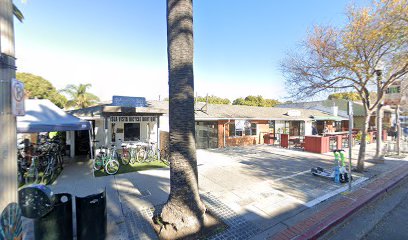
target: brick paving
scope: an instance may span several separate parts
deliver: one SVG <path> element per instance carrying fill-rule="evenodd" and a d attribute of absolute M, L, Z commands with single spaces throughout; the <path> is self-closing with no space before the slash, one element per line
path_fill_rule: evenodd
<path fill-rule="evenodd" d="M 211 240 L 231 239 L 242 240 L 250 238 L 260 232 L 259 228 L 238 214 L 236 213 L 219 199 L 209 193 L 206 193 L 201 196 L 208 209 L 216 215 L 228 225 L 228 229 L 210 238 Z M 125 212 L 126 224 L 128 232 L 128 239 L 157 239 L 156 235 L 149 221 L 153 216 L 155 212 L 159 212 L 164 205 L 158 205 L 151 208 L 146 208 L 139 211 L 138 210 L 124 209 Z"/>

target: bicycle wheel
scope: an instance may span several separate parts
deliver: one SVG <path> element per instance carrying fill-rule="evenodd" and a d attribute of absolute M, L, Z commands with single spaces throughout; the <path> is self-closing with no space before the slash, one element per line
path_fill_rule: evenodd
<path fill-rule="evenodd" d="M 54 176 L 54 171 L 52 170 L 46 174 L 44 173 L 42 180 L 42 183 L 46 185 L 47 185 L 51 184 Z"/>
<path fill-rule="evenodd" d="M 131 157 L 130 158 L 130 153 L 128 151 L 124 151 L 121 156 L 121 161 L 123 165 L 128 165 L 130 161 Z"/>
<path fill-rule="evenodd" d="M 146 151 L 142 148 L 140 149 L 139 150 L 136 155 L 136 160 L 139 162 L 144 162 L 146 155 Z"/>
<path fill-rule="evenodd" d="M 95 157 L 94 162 L 94 169 L 96 170 L 100 170 L 103 166 L 103 156 L 99 154 Z"/>
<path fill-rule="evenodd" d="M 150 150 L 147 151 L 145 155 L 146 155 L 145 158 L 145 162 L 151 162 L 155 160 L 156 160 L 154 151 L 150 149 Z"/>
<path fill-rule="evenodd" d="M 119 162 L 116 160 L 112 159 L 108 161 L 105 166 L 105 170 L 107 174 L 112 175 L 117 173 L 119 169 Z"/>

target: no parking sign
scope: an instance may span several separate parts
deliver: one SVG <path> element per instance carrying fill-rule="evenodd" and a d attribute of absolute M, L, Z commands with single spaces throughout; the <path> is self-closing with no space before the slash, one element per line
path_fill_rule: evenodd
<path fill-rule="evenodd" d="M 16 116 L 23 116 L 25 115 L 25 111 L 24 100 L 25 99 L 24 94 L 24 84 L 21 82 L 15 79 L 12 79 L 12 91 L 11 95 L 12 99 L 12 114 Z"/>

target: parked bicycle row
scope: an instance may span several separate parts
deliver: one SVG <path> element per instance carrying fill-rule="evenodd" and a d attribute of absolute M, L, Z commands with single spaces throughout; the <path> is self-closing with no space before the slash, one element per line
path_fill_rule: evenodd
<path fill-rule="evenodd" d="M 162 150 L 159 150 L 156 142 L 149 142 L 135 141 L 137 142 L 126 143 L 122 143 L 120 149 L 117 149 L 116 145 L 112 144 L 110 148 L 101 145 L 98 149 L 95 156 L 94 161 L 94 169 L 99 170 L 104 169 L 105 172 L 110 175 L 115 174 L 119 171 L 120 165 L 125 165 L 139 163 L 148 163 L 154 161 L 159 160 L 169 166 L 169 154 L 167 148 L 163 148 Z"/>
<path fill-rule="evenodd" d="M 23 141 L 17 145 L 18 167 L 18 179 L 19 185 L 22 185 L 30 183 L 37 183 L 41 182 L 45 184 L 50 184 L 62 169 L 63 165 L 63 157 L 65 153 L 65 148 L 58 137 L 53 139 L 46 139 L 42 142 L 38 144 L 32 144 L 27 141 Z"/>

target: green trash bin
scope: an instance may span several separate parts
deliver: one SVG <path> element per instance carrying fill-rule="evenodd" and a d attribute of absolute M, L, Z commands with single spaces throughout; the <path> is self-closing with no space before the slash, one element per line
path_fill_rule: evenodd
<path fill-rule="evenodd" d="M 107 233 L 107 221 L 106 198 L 106 188 L 102 193 L 90 195 L 85 197 L 75 197 L 76 208 L 77 240 L 105 240 Z"/>
<path fill-rule="evenodd" d="M 73 240 L 73 230 L 72 207 L 72 198 L 71 194 L 65 193 L 55 194 L 55 200 L 53 209 L 49 213 L 42 217 L 38 218 L 34 220 L 34 234 L 36 240 L 58 240 L 62 239 L 67 240 Z"/>

